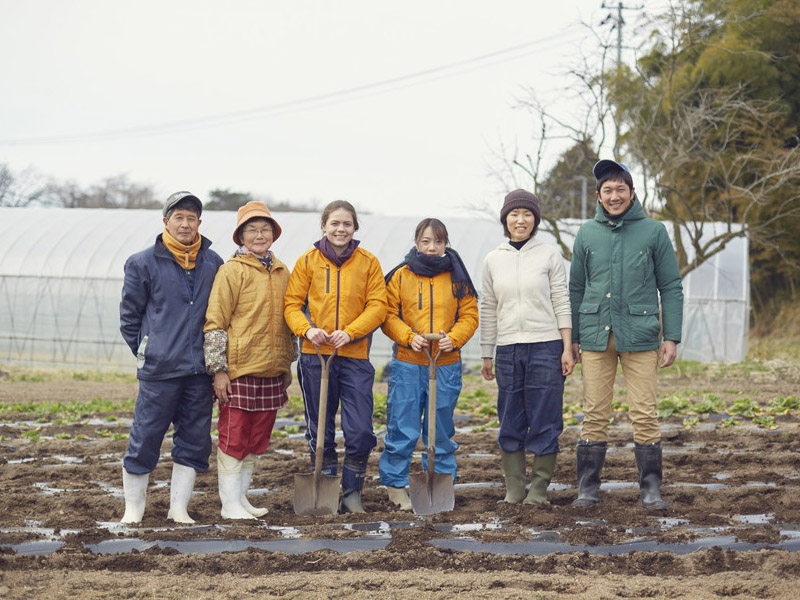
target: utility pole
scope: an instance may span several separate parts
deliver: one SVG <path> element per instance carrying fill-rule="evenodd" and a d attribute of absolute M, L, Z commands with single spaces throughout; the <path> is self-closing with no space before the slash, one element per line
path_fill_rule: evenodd
<path fill-rule="evenodd" d="M 612 23 L 612 30 L 616 28 L 617 36 L 617 67 L 621 67 L 622 61 L 623 35 L 622 31 L 625 24 L 623 16 L 623 10 L 641 10 L 643 6 L 632 7 L 625 6 L 620 0 L 615 7 L 607 4 L 604 0 L 601 5 L 601 8 L 613 9 L 616 8 L 616 15 L 609 13 L 599 24 L 604 25 L 608 23 Z"/>

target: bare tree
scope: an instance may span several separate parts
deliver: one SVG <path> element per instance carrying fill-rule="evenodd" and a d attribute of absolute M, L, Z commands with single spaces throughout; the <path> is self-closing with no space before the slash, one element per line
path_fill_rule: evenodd
<path fill-rule="evenodd" d="M 15 207 L 24 207 L 39 204 L 46 204 L 50 203 L 51 182 L 45 177 L 32 168 L 26 169 L 16 175 L 4 164 L 0 164 L 0 206 Z"/>
<path fill-rule="evenodd" d="M 123 174 L 107 178 L 98 183 L 83 189 L 74 182 L 69 182 L 52 185 L 50 193 L 54 203 L 67 208 L 130 208 L 151 209 L 161 207 L 162 201 L 156 198 L 155 192 L 151 186 L 130 182 L 127 175 Z"/>
<path fill-rule="evenodd" d="M 787 147 L 783 135 L 784 112 L 778 101 L 747 98 L 746 85 L 731 89 L 694 89 L 682 95 L 665 121 L 647 104 L 627 109 L 630 130 L 625 143 L 653 175 L 659 205 L 650 207 L 673 226 L 681 273 L 686 274 L 724 249 L 732 239 L 748 236 L 753 243 L 776 246 L 779 224 L 800 217 L 800 148 L 796 145 Z M 724 231 L 709 237 L 706 224 L 712 222 L 725 223 Z M 687 243 L 693 249 L 692 258 L 687 250 Z"/>

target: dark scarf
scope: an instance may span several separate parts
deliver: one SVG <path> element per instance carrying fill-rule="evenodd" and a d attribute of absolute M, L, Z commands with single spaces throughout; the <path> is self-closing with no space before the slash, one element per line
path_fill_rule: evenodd
<path fill-rule="evenodd" d="M 410 271 L 424 277 L 432 277 L 447 271 L 451 272 L 451 279 L 454 298 L 461 299 L 469 295 L 477 298 L 477 293 L 473 283 L 461 258 L 455 250 L 447 248 L 444 256 L 432 256 L 421 253 L 415 248 L 411 248 L 403 261 L 389 272 L 385 277 L 387 285 L 395 272 L 404 265 L 408 265 Z"/>
<path fill-rule="evenodd" d="M 337 267 L 341 267 L 352 255 L 360 243 L 358 240 L 351 239 L 346 249 L 341 254 L 337 254 L 327 237 L 323 237 L 313 245 L 322 253 L 324 257 L 334 263 Z"/>

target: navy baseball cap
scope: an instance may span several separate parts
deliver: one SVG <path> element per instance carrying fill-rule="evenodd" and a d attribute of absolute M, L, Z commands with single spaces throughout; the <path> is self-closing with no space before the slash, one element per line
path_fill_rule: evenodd
<path fill-rule="evenodd" d="M 622 163 L 609 159 L 601 159 L 593 166 L 593 174 L 596 180 L 600 180 L 609 170 L 619 171 L 620 170 L 630 173 L 629 169 Z"/>

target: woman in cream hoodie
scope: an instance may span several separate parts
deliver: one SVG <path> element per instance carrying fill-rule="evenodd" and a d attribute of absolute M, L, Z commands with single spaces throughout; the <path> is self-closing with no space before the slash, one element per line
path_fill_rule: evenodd
<path fill-rule="evenodd" d="M 498 389 L 498 413 L 500 424 L 498 438 L 506 484 L 505 502 L 539 505 L 546 500 L 546 491 L 552 477 L 559 449 L 558 438 L 563 429 L 563 394 L 565 377 L 572 373 L 575 363 L 571 348 L 571 313 L 565 269 L 558 246 L 543 243 L 535 237 L 541 218 L 538 197 L 522 189 L 509 193 L 505 198 L 500 221 L 509 240 L 489 253 L 483 265 L 480 309 L 482 365 L 482 375 L 487 380 L 495 379 L 494 356 Z M 526 450 L 535 455 L 529 492 L 525 495 L 526 475 Z"/>

